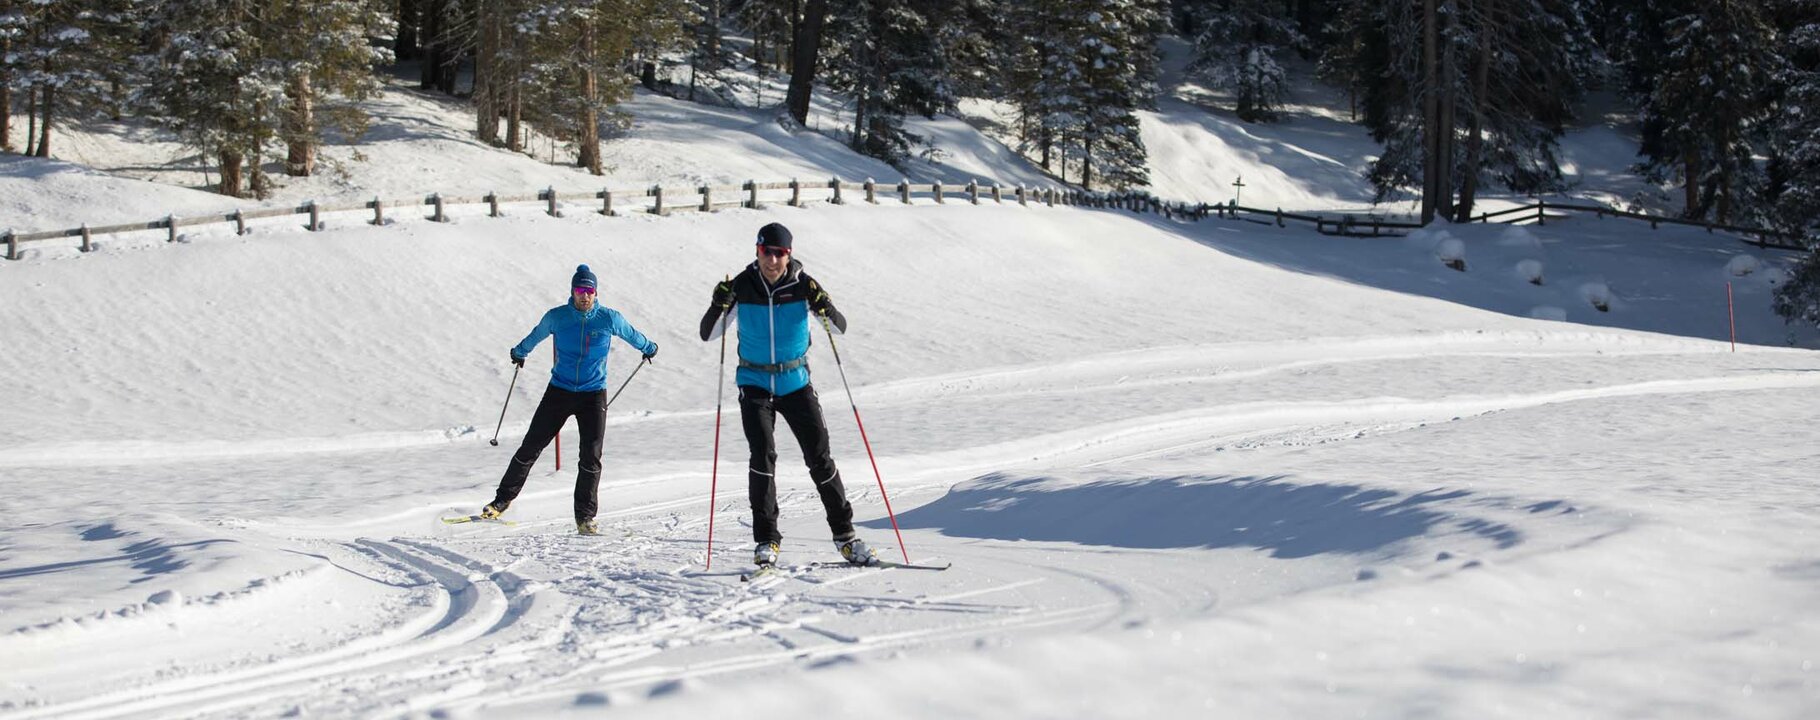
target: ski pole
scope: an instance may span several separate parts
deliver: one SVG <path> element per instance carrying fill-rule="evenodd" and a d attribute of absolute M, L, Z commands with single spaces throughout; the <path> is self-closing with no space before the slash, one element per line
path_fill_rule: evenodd
<path fill-rule="evenodd" d="M 603 414 L 630 383 L 641 368 L 651 362 L 648 360 L 642 360 L 621 384 L 602 409 Z"/>
<path fill-rule="evenodd" d="M 821 316 L 822 323 L 829 339 L 830 347 L 832 351 L 861 436 L 875 475 L 885 505 L 906 564 L 911 563 L 887 494 L 872 450 L 844 371 L 830 322 L 826 316 Z"/>
<path fill-rule="evenodd" d="M 724 383 L 726 347 L 726 321 L 723 317 L 722 327 L 719 380 L 717 384 L 717 400 L 713 458 L 713 466 L 711 471 L 710 516 L 708 528 L 707 557 L 704 569 L 711 569 L 712 557 L 712 546 L 715 506 L 717 494 L 718 452 L 720 437 L 722 404 L 724 397 Z"/>
<path fill-rule="evenodd" d="M 508 391 L 501 413 L 494 437 L 490 441 L 490 445 L 494 446 L 498 446 L 498 434 L 503 425 L 503 419 L 515 386 L 516 379 L 521 366 L 515 365 L 514 373 Z"/>

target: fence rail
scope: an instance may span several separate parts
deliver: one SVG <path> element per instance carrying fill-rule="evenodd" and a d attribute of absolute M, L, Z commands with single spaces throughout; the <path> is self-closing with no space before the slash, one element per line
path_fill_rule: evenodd
<path fill-rule="evenodd" d="M 1224 204 L 1169 202 L 1144 192 L 1098 192 L 973 181 L 963 184 L 831 180 L 747 182 L 736 185 L 610 189 L 565 193 L 549 188 L 529 194 L 503 195 L 493 192 L 476 197 L 430 195 L 411 198 L 325 205 L 310 201 L 300 205 L 166 218 L 141 222 L 25 233 L 0 232 L 8 260 L 19 260 L 21 246 L 80 237 L 82 252 L 92 251 L 94 235 L 165 230 L 167 243 L 177 241 L 180 228 L 233 222 L 237 235 L 249 233 L 248 221 L 293 216 L 307 216 L 306 230 L 324 230 L 323 214 L 371 212 L 370 224 L 388 225 L 387 209 L 429 208 L 426 220 L 446 223 L 450 206 L 486 205 L 490 217 L 500 217 L 504 205 L 543 203 L 546 214 L 561 217 L 563 200 L 598 201 L 596 213 L 612 216 L 628 212 L 664 215 L 680 212 L 712 212 L 722 208 L 758 208 L 769 202 L 800 207 L 817 200 L 838 204 L 854 202 L 877 204 L 887 199 L 910 205 L 915 197 L 979 204 L 983 202 L 1077 206 L 1159 214 L 1166 218 L 1197 221 L 1213 217 L 1286 227 L 1289 222 L 1312 224 L 1317 232 L 1338 237 L 1398 237 L 1423 225 L 1374 214 L 1344 213 L 1316 214 Z M 1757 236 L 1744 241 L 1760 247 L 1803 250 L 1796 235 L 1768 229 L 1708 223 L 1634 213 L 1605 207 L 1541 202 L 1479 215 L 1479 221 L 1518 224 L 1530 221 L 1541 224 L 1568 216 L 1549 212 L 1581 212 L 1650 222 L 1652 229 L 1668 223 Z M 760 198 L 763 192 L 789 191 L 788 199 Z M 826 196 L 806 200 L 805 191 Z"/>

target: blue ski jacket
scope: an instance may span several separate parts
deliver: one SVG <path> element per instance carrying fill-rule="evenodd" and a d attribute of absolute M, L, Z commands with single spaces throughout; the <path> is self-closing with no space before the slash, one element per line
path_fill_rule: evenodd
<path fill-rule="evenodd" d="M 617 336 L 644 354 L 654 353 L 656 346 L 636 329 L 617 311 L 597 305 L 585 314 L 570 303 L 548 310 L 533 330 L 511 350 L 515 359 L 523 359 L 547 337 L 553 337 L 557 356 L 551 377 L 551 385 L 574 392 L 591 392 L 603 389 L 606 381 L 606 370 L 611 337 Z"/>
<path fill-rule="evenodd" d="M 765 282 L 755 262 L 732 279 L 734 305 L 731 315 L 738 328 L 736 385 L 765 389 L 776 397 L 801 390 L 811 382 L 806 355 L 811 344 L 813 315 L 824 315 L 830 318 L 835 333 L 844 333 L 847 322 L 817 282 L 802 270 L 801 262 L 793 260 L 775 285 Z M 725 331 L 720 308 L 710 307 L 702 322 L 701 337 L 707 340 Z"/>

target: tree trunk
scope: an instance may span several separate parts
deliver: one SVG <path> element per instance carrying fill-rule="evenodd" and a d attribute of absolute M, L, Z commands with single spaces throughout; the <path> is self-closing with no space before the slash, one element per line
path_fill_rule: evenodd
<path fill-rule="evenodd" d="M 646 60 L 640 63 L 640 84 L 648 90 L 655 91 L 658 89 L 656 72 L 657 66 L 655 61 L 650 60 Z"/>
<path fill-rule="evenodd" d="M 474 101 L 476 112 L 476 137 L 483 142 L 495 146 L 499 144 L 499 124 L 500 106 L 496 79 L 498 58 L 501 42 L 502 24 L 496 2 L 482 2 L 480 6 L 480 22 L 474 79 Z"/>
<path fill-rule="evenodd" d="M 506 116 L 507 120 L 506 146 L 510 151 L 518 152 L 523 150 L 522 113 L 522 102 L 521 83 L 515 73 L 510 82 L 507 98 Z"/>
<path fill-rule="evenodd" d="M 1699 164 L 1696 152 L 1689 148 L 1683 154 L 1685 181 L 1685 201 L 1683 216 L 1689 218 L 1694 218 L 1700 207 L 1699 196 Z"/>
<path fill-rule="evenodd" d="M 806 126 L 823 29 L 828 12 L 827 0 L 808 0 L 800 26 L 793 40 L 794 49 L 791 76 L 786 104 L 790 116 L 798 123 Z"/>
<path fill-rule="evenodd" d="M 1084 138 L 1082 156 L 1081 184 L 1083 189 L 1091 191 L 1092 173 L 1092 137 L 1090 133 Z"/>
<path fill-rule="evenodd" d="M 721 38 L 719 25 L 721 18 L 721 0 L 708 0 L 706 12 L 707 33 L 706 44 L 710 72 L 717 71 L 721 60 Z"/>
<path fill-rule="evenodd" d="M 244 158 L 240 151 L 223 148 L 219 153 L 220 174 L 221 178 L 217 191 L 221 194 L 233 197 L 241 197 L 242 174 Z"/>
<path fill-rule="evenodd" d="M 396 59 L 401 61 L 418 57 L 419 44 L 420 0 L 399 0 L 396 11 L 397 33 L 394 45 L 394 52 Z"/>
<path fill-rule="evenodd" d="M 40 138 L 35 153 L 38 158 L 50 158 L 50 144 L 54 115 L 56 87 L 47 84 L 44 88 L 44 98 L 41 109 L 42 115 L 42 121 L 39 125 Z"/>
<path fill-rule="evenodd" d="M 788 44 L 777 49 L 784 51 L 780 55 L 778 64 L 783 72 L 794 73 L 797 50 L 802 29 L 803 17 L 800 0 L 791 0 L 788 17 L 787 38 Z"/>
<path fill-rule="evenodd" d="M 26 156 L 34 156 L 36 151 L 38 113 L 38 86 L 34 85 L 27 88 L 28 104 L 27 102 L 28 122 L 25 152 Z"/>
<path fill-rule="evenodd" d="M 1423 9 L 1422 72 L 1424 156 L 1423 163 L 1423 188 L 1421 200 L 1421 223 L 1426 225 L 1435 218 L 1436 201 L 1439 190 L 1438 177 L 1439 141 L 1440 131 L 1439 127 L 1437 61 L 1438 40 L 1436 0 L 1424 0 Z"/>
<path fill-rule="evenodd" d="M 872 78 L 867 77 L 861 80 L 861 87 L 855 98 L 855 107 L 853 131 L 851 146 L 855 151 L 861 151 L 864 146 L 864 125 L 867 105 L 866 98 Z"/>
<path fill-rule="evenodd" d="M 316 141 L 313 114 L 313 90 L 308 72 L 296 72 L 287 84 L 286 95 L 290 105 L 284 115 L 283 135 L 288 148 L 285 172 L 289 177 L 310 177 L 313 173 L 315 159 Z"/>
<path fill-rule="evenodd" d="M 1454 188 L 1456 135 L 1455 131 L 1457 104 L 1454 82 L 1456 64 L 1454 56 L 1453 43 L 1448 42 L 1441 49 L 1439 70 L 1441 85 L 1438 147 L 1439 153 L 1437 163 L 1439 173 L 1437 183 L 1436 212 L 1440 217 L 1451 217 L 1454 209 Z"/>
<path fill-rule="evenodd" d="M 579 119 L 578 150 L 578 166 L 587 168 L 592 175 L 602 176 L 599 130 L 598 87 L 596 69 L 597 38 L 595 25 L 590 21 L 582 32 L 582 49 L 581 85 L 578 89 L 583 100 L 581 115 Z"/>
<path fill-rule="evenodd" d="M 11 80 L 11 73 L 0 63 L 0 152 L 12 152 L 13 148 L 11 137 L 11 105 L 12 101 Z M 11 49 L 11 39 L 0 40 L 0 57 L 7 55 Z"/>
<path fill-rule="evenodd" d="M 428 90 L 437 87 L 440 66 L 443 61 L 442 50 L 442 42 L 445 0 L 424 0 L 420 3 L 421 11 L 419 44 L 423 51 L 420 72 L 420 89 Z"/>
<path fill-rule="evenodd" d="M 1479 52 L 1474 71 L 1474 103 L 1472 109 L 1460 199 L 1454 215 L 1455 221 L 1461 223 L 1470 222 L 1480 178 L 1480 164 L 1482 160 L 1485 100 L 1489 86 L 1489 67 L 1492 61 L 1491 42 L 1488 29 L 1482 27 L 1479 35 Z M 1494 0 L 1479 0 L 1489 4 Z M 1492 13 L 1486 13 L 1481 17 L 1489 17 Z"/>

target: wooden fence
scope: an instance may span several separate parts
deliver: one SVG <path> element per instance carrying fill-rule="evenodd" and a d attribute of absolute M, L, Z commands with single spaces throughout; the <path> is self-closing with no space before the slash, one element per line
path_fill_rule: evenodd
<path fill-rule="evenodd" d="M 541 203 L 547 215 L 562 216 L 559 200 L 585 199 L 598 205 L 598 214 L 704 212 L 733 207 L 760 208 L 766 200 L 800 207 L 815 199 L 805 199 L 805 190 L 834 205 L 862 199 L 874 205 L 886 199 L 910 205 L 914 197 L 928 197 L 941 204 L 951 198 L 977 204 L 983 202 L 1075 206 L 1153 213 L 1166 218 L 1197 221 L 1213 217 L 1286 227 L 1289 222 L 1312 224 L 1322 234 L 1355 237 L 1397 237 L 1422 225 L 1372 214 L 1316 214 L 1224 204 L 1169 202 L 1144 192 L 1104 192 L 973 182 L 965 184 L 852 182 L 835 178 L 824 181 L 748 182 L 738 185 L 668 188 L 658 185 L 642 190 L 601 190 L 590 193 L 562 194 L 552 188 L 529 194 L 465 197 L 436 194 L 412 199 L 324 205 L 312 201 L 296 206 L 166 218 L 142 222 L 27 233 L 0 232 L 8 260 L 18 260 L 21 245 L 79 238 L 82 252 L 93 250 L 93 236 L 163 230 L 169 243 L 177 241 L 179 228 L 232 223 L 237 234 L 247 234 L 249 221 L 290 216 L 307 216 L 306 230 L 324 230 L 323 215 L 334 213 L 371 213 L 370 224 L 389 225 L 386 213 L 411 208 L 427 208 L 426 220 L 446 223 L 450 206 L 487 205 L 489 217 L 499 217 L 503 205 Z M 1704 223 L 1625 212 L 1602 207 L 1542 202 L 1480 215 L 1480 222 L 1537 222 L 1566 217 L 1548 211 L 1577 212 L 1649 221 L 1653 229 L 1664 222 L 1757 236 L 1758 240 L 1745 240 L 1761 247 L 1802 249 L 1794 235 L 1771 230 Z M 779 191 L 788 191 L 787 199 L 780 198 Z"/>

